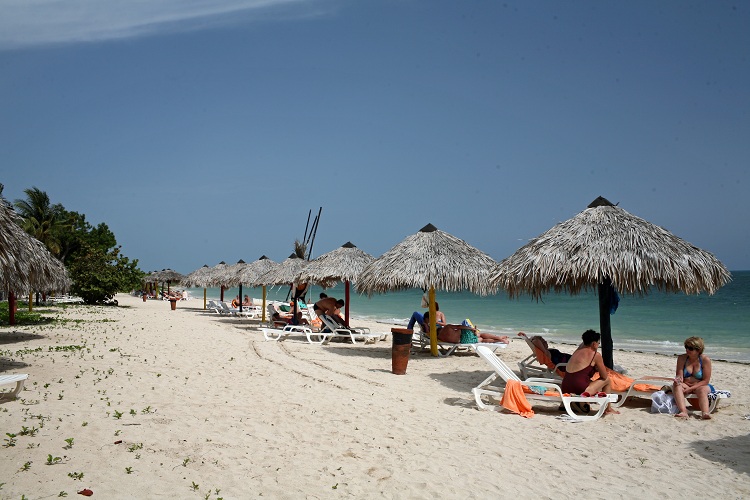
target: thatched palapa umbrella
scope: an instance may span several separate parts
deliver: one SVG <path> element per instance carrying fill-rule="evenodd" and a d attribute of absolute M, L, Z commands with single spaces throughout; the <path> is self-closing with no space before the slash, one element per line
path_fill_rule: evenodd
<path fill-rule="evenodd" d="M 293 285 L 296 278 L 302 270 L 309 262 L 303 258 L 299 257 L 296 253 L 292 253 L 288 258 L 272 267 L 265 273 L 257 277 L 253 282 L 253 286 Z M 266 307 L 264 294 L 263 310 Z"/>
<path fill-rule="evenodd" d="M 337 249 L 320 256 L 310 262 L 300 273 L 296 280 L 299 283 L 310 282 L 327 288 L 333 286 L 339 281 L 345 281 L 345 323 L 349 326 L 349 316 L 350 282 L 355 281 L 367 265 L 375 261 L 374 257 L 359 249 L 352 242 L 348 242 Z"/>
<path fill-rule="evenodd" d="M 652 286 L 667 292 L 699 293 L 705 291 L 712 294 L 731 279 L 730 273 L 716 257 L 675 236 L 667 230 L 628 213 L 599 196 L 585 210 L 574 217 L 558 224 L 522 247 L 512 255 L 501 262 L 491 279 L 491 284 L 505 289 L 512 298 L 526 292 L 537 298 L 551 290 L 576 294 L 583 290 L 597 288 L 599 297 L 600 323 L 602 338 L 602 353 L 606 366 L 613 368 L 613 346 L 610 322 L 610 300 L 614 290 L 630 294 L 646 294 Z"/>
<path fill-rule="evenodd" d="M 53 256 L 42 243 L 26 233 L 18 224 L 19 217 L 12 209 L 0 202 L 0 286 L 8 292 L 9 302 L 9 321 L 10 325 L 15 325 L 15 302 L 17 294 L 21 294 L 35 290 L 63 290 L 69 288 L 69 279 L 62 263 Z"/>
<path fill-rule="evenodd" d="M 210 270 L 209 266 L 204 264 L 202 267 L 185 276 L 180 283 L 186 287 L 199 287 L 203 288 L 203 292 L 204 310 L 207 308 L 207 297 L 206 291 Z"/>
<path fill-rule="evenodd" d="M 466 290 L 482 295 L 494 293 L 495 289 L 488 285 L 488 279 L 497 264 L 492 258 L 464 241 L 436 228 L 433 224 L 428 224 L 415 234 L 408 237 L 366 267 L 359 276 L 356 287 L 358 291 L 369 294 L 414 288 L 429 290 L 429 296 L 431 351 L 434 356 L 438 355 L 436 330 L 435 289 L 451 292 Z"/>
<path fill-rule="evenodd" d="M 245 283 L 252 284 L 262 275 L 268 272 L 278 264 L 264 255 L 262 255 L 259 259 L 251 263 L 247 264 L 240 269 L 237 277 L 240 283 Z M 266 290 L 266 286 L 262 284 L 262 302 L 261 321 L 265 322 L 266 320 L 265 314 Z"/>
<path fill-rule="evenodd" d="M 170 286 L 171 282 L 178 282 L 182 280 L 185 276 L 180 273 L 169 268 L 167 268 L 155 273 L 155 278 L 158 282 L 167 283 L 167 288 L 168 294 L 170 290 Z"/>
<path fill-rule="evenodd" d="M 220 287 L 220 301 L 224 302 L 224 291 L 225 287 L 224 280 L 224 274 L 227 266 L 225 262 L 221 261 L 220 263 L 215 266 L 213 266 L 207 274 L 209 279 L 207 280 L 208 286 L 215 287 Z"/>

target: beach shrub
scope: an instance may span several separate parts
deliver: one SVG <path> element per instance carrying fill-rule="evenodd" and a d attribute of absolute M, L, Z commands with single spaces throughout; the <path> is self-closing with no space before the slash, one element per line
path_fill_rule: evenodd
<path fill-rule="evenodd" d="M 139 287 L 143 273 L 137 267 L 137 260 L 131 261 L 120 253 L 120 247 L 115 247 L 109 250 L 105 250 L 100 247 L 85 244 L 81 253 L 81 257 L 70 263 L 69 269 L 70 277 L 73 282 L 71 289 L 72 293 L 81 297 L 86 304 L 100 304 L 110 301 L 117 292 L 130 290 Z"/>

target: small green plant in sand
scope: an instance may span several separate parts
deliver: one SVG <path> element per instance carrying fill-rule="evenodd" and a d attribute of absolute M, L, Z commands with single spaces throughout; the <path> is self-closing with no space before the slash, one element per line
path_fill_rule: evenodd
<path fill-rule="evenodd" d="M 143 414 L 147 414 L 151 413 L 151 407 L 150 405 L 145 408 L 141 410 L 142 415 Z"/>
<path fill-rule="evenodd" d="M 137 414 L 136 410 L 132 409 L 130 409 L 130 412 L 129 412 L 131 416 L 135 417 Z"/>
<path fill-rule="evenodd" d="M 22 426 L 22 430 L 18 434 L 23 435 L 35 436 L 39 429 L 38 429 L 34 427 L 29 428 L 25 426 Z"/>
<path fill-rule="evenodd" d="M 85 421 L 83 422 L 82 423 L 82 427 L 85 427 L 89 424 L 87 423 L 89 422 Z"/>
<path fill-rule="evenodd" d="M 182 466 L 185 467 L 186 467 L 189 462 L 190 462 L 190 458 L 185 458 L 182 463 Z"/>
<path fill-rule="evenodd" d="M 64 491 L 60 491 L 58 495 L 58 497 L 67 497 L 68 495 L 68 493 Z"/>
<path fill-rule="evenodd" d="M 62 458 L 60 457 L 54 457 L 50 454 L 48 454 L 46 465 L 52 465 L 57 464 L 62 462 Z"/>
<path fill-rule="evenodd" d="M 123 413 L 116 410 L 115 410 L 113 415 L 115 419 L 120 419 L 122 417 Z"/>
<path fill-rule="evenodd" d="M 192 483 L 190 487 L 193 491 L 197 491 L 199 488 L 199 484 L 197 484 L 193 481 L 190 483 Z"/>
<path fill-rule="evenodd" d="M 67 444 L 68 445 L 63 448 L 65 449 L 71 449 L 73 446 L 74 442 L 74 438 L 66 438 L 65 441 Z"/>
<path fill-rule="evenodd" d="M 128 450 L 129 452 L 133 452 L 137 450 L 139 450 L 143 448 L 143 443 L 139 443 L 135 444 L 136 443 L 129 445 Z"/>
<path fill-rule="evenodd" d="M 24 463 L 24 465 L 19 469 L 22 471 L 28 471 L 31 467 L 32 461 L 28 461 Z"/>
<path fill-rule="evenodd" d="M 4 439 L 5 442 L 4 447 L 8 448 L 10 447 L 14 447 L 16 444 L 17 439 L 15 439 L 17 435 L 12 433 L 6 433 L 7 438 Z"/>
<path fill-rule="evenodd" d="M 133 472 L 133 468 L 131 467 L 126 467 L 125 469 L 127 474 L 132 474 Z"/>
<path fill-rule="evenodd" d="M 122 431 L 119 429 L 117 430 L 116 430 L 114 434 L 115 436 L 119 436 Z"/>
<path fill-rule="evenodd" d="M 67 474 L 68 476 L 75 480 L 82 480 L 83 476 L 84 478 L 84 473 L 82 472 L 72 472 Z"/>

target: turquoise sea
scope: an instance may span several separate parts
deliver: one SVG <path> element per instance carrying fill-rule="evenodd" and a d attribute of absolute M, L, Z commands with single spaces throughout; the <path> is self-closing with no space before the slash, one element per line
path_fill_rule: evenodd
<path fill-rule="evenodd" d="M 706 353 L 713 358 L 750 363 L 750 271 L 732 271 L 732 281 L 712 296 L 706 295 L 667 294 L 655 290 L 644 296 L 622 295 L 618 310 L 610 318 L 615 349 L 664 353 L 684 352 L 682 347 L 684 339 L 690 336 L 701 336 L 706 342 Z M 532 334 L 541 334 L 551 341 L 577 344 L 583 331 L 589 328 L 599 330 L 598 301 L 595 291 L 575 296 L 553 293 L 546 295 L 538 302 L 527 296 L 511 300 L 504 293 L 483 297 L 468 293 L 445 293 L 437 291 L 436 297 L 449 322 L 457 323 L 467 317 L 483 330 L 513 335 L 520 331 Z M 417 289 L 371 296 L 355 294 L 353 285 L 349 308 L 353 319 L 360 318 L 388 323 L 406 324 L 413 311 L 420 310 L 422 291 Z M 288 287 L 268 288 L 268 298 L 283 300 L 287 297 Z M 337 298 L 344 298 L 344 285 L 339 285 L 325 292 Z M 259 299 L 262 295 L 261 289 L 243 288 L 243 293 Z M 219 288 L 208 288 L 207 293 L 208 299 L 219 299 Z M 317 297 L 322 288 L 313 286 L 307 297 L 309 302 Z M 238 294 L 238 288 L 225 290 L 225 299 L 229 300 Z M 188 289 L 194 298 L 203 298 L 203 289 Z"/>

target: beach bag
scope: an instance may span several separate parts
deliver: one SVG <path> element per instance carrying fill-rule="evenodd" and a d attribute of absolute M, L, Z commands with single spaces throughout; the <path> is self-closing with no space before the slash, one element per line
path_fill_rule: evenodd
<path fill-rule="evenodd" d="M 651 413 L 671 414 L 677 414 L 679 410 L 676 404 L 675 399 L 673 394 L 661 390 L 653 393 L 652 398 Z"/>
<path fill-rule="evenodd" d="M 467 344 L 478 343 L 478 338 L 474 331 L 467 329 L 461 329 L 460 344 Z M 475 328 L 470 319 L 466 319 L 462 322 L 462 326 L 466 326 L 471 328 Z"/>

